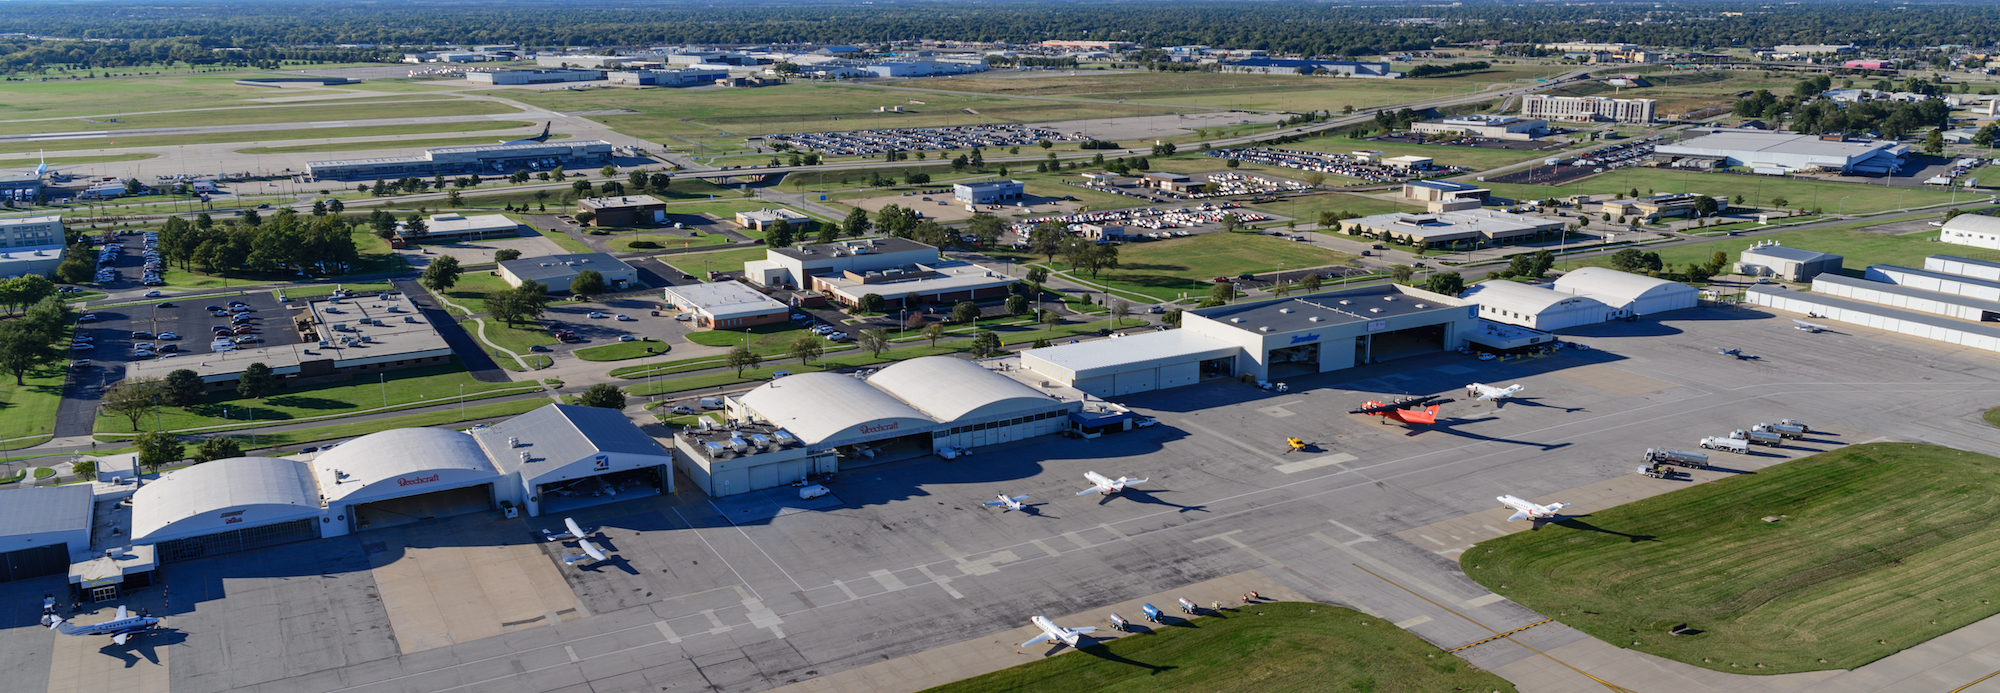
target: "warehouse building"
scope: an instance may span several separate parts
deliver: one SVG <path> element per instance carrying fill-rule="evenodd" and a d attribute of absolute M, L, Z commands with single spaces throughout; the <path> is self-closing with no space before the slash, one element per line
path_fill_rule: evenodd
<path fill-rule="evenodd" d="M 1460 297 L 1477 305 L 1479 317 L 1492 321 L 1544 331 L 1551 331 L 1606 322 L 1616 315 L 1616 311 L 1595 298 L 1556 291 L 1546 286 L 1530 285 L 1504 280 L 1488 280 L 1468 288 Z"/>
<path fill-rule="evenodd" d="M 61 249 L 65 244 L 65 228 L 60 214 L 0 219 L 0 250 L 18 249 L 22 250 Z"/>
<path fill-rule="evenodd" d="M 296 460 L 261 457 L 248 457 L 218 460 L 169 472 L 142 486 L 132 495 L 132 542 L 155 545 L 159 562 L 166 563 L 320 537 L 323 516 L 317 487 L 310 464 Z"/>
<path fill-rule="evenodd" d="M 468 217 L 458 213 L 441 213 L 430 216 L 421 233 L 411 233 L 406 222 L 398 222 L 396 239 L 405 244 L 483 239 L 490 236 L 509 237 L 518 235 L 520 231 L 519 223 L 502 214 L 477 215 Z"/>
<path fill-rule="evenodd" d="M 1620 99 L 1592 96 L 1577 97 L 1531 94 L 1524 97 L 1521 115 L 1525 118 L 1573 122 L 1591 122 L 1604 121 L 1630 123 L 1648 123 L 1654 120 L 1656 101 L 1652 99 Z"/>
<path fill-rule="evenodd" d="M 961 203 L 972 204 L 992 204 L 1010 200 L 1019 200 L 1025 195 L 1024 183 L 1012 179 L 953 184 L 954 198 Z"/>
<path fill-rule="evenodd" d="M 93 504 L 93 493 L 88 484 L 42 488 L 22 488 L 0 489 L 0 583 L 64 573 L 69 567 L 73 557 L 87 553 L 90 548 Z"/>
<path fill-rule="evenodd" d="M 1953 295 L 1989 301 L 2000 301 L 2000 282 L 1951 273 L 1886 265 L 1871 265 L 1865 271 L 1865 278 L 1872 281 L 1889 283 Z"/>
<path fill-rule="evenodd" d="M 613 154 L 612 144 L 601 140 L 559 140 L 553 141 L 429 148 L 419 156 L 307 162 L 307 173 L 315 181 L 392 180 L 407 177 L 428 177 L 472 174 L 495 175 L 521 170 L 546 171 L 569 165 L 596 167 L 611 162 Z"/>
<path fill-rule="evenodd" d="M 734 220 L 739 227 L 752 229 L 763 232 L 780 221 L 786 222 L 795 232 L 810 228 L 811 219 L 805 215 L 788 209 L 779 208 L 775 209 L 767 208 L 757 210 L 736 212 Z"/>
<path fill-rule="evenodd" d="M 713 85 L 717 80 L 728 79 L 730 75 L 728 69 L 704 68 L 687 68 L 683 69 L 658 69 L 615 71 L 607 73 L 607 80 L 613 84 L 632 86 L 684 87 Z"/>
<path fill-rule="evenodd" d="M 836 451 L 839 466 L 845 468 L 931 454 L 946 447 L 969 448 L 1031 438 L 1063 430 L 1082 403 L 1050 395 L 975 363 L 941 355 L 901 361 L 863 379 L 830 373 L 803 373 L 778 379 L 728 402 L 730 418 L 766 424 L 797 438 L 808 454 Z"/>
<path fill-rule="evenodd" d="M 322 536 L 333 536 L 492 509 L 500 474 L 472 437 L 454 430 L 439 428 L 409 428 L 384 431 L 356 438 L 314 458 L 310 463 L 324 510 L 322 516 L 331 516 L 333 521 L 323 523 Z"/>
<path fill-rule="evenodd" d="M 1237 358 L 1242 350 L 1235 344 L 1183 329 L 1048 347 L 1022 352 L 1022 368 L 1047 377 L 1055 382 L 1098 397 L 1107 397 L 1180 387 L 1215 378 L 1234 377 Z"/>
<path fill-rule="evenodd" d="M 1416 122 L 1410 126 L 1414 132 L 1444 135 L 1465 135 L 1490 139 L 1523 141 L 1532 140 L 1547 133 L 1547 120 L 1509 115 L 1494 115 L 1475 114 Z"/>
<path fill-rule="evenodd" d="M 524 281 L 531 280 L 541 283 L 549 293 L 559 294 L 568 293 L 575 277 L 585 270 L 595 270 L 602 276 L 607 287 L 616 292 L 638 287 L 637 270 L 628 264 L 606 253 L 584 253 L 522 258 L 500 262 L 498 266 L 499 275 L 509 286 L 520 287 Z"/>
<path fill-rule="evenodd" d="M 789 313 L 788 305 L 737 281 L 718 282 L 664 287 L 664 300 L 678 310 L 692 314 L 691 324 L 698 329 L 740 329 L 756 325 L 780 323 L 787 320 Z"/>
<path fill-rule="evenodd" d="M 617 410 L 562 404 L 551 404 L 501 423 L 473 432 L 473 437 L 500 474 L 510 477 L 496 488 L 498 499 L 533 516 L 653 494 L 673 492 L 672 455 Z"/>
<path fill-rule="evenodd" d="M 1509 213 L 1496 210 L 1464 209 L 1463 210 L 1422 213 L 1397 212 L 1346 220 L 1341 223 L 1383 240 L 1402 240 L 1421 247 L 1444 247 L 1466 242 L 1499 245 L 1537 240 L 1559 234 L 1564 227 L 1563 219 L 1550 219 Z"/>
<path fill-rule="evenodd" d="M 576 204 L 576 213 L 590 212 L 595 218 L 590 222 L 598 226 L 617 227 L 630 227 L 650 222 L 657 223 L 665 220 L 664 203 L 658 199 L 648 195 L 625 196 L 579 199 Z"/>
<path fill-rule="evenodd" d="M 624 56 L 596 55 L 545 55 L 536 57 L 536 64 L 541 67 L 562 69 L 577 68 L 616 68 L 639 58 Z"/>
<path fill-rule="evenodd" d="M 1000 272 L 965 262 L 941 257 L 935 247 L 905 239 L 891 237 L 767 249 L 767 259 L 744 263 L 744 279 L 763 287 L 800 287 L 823 294 L 830 300 L 852 306 L 867 294 L 881 295 L 892 309 L 923 303 L 948 303 L 1004 297 L 1018 280 Z"/>
<path fill-rule="evenodd" d="M 2000 250 L 2000 217 L 1995 217 L 1969 213 L 1956 215 L 1943 223 L 1939 241 L 1948 243 L 1992 250 Z"/>
<path fill-rule="evenodd" d="M 1775 241 L 1757 243 L 1743 251 L 1735 267 L 1735 272 L 1746 276 L 1773 277 L 1795 282 L 1811 281 L 1822 273 L 1838 273 L 1842 268 L 1844 258 L 1839 255 L 1783 246 Z"/>
<path fill-rule="evenodd" d="M 31 274 L 49 277 L 61 263 L 65 251 L 60 245 L 46 248 L 24 248 L 0 250 L 0 279 L 11 279 Z"/>
<path fill-rule="evenodd" d="M 1601 203 L 1600 211 L 1616 217 L 1634 217 L 1648 221 L 1672 217 L 1689 216 L 1695 214 L 1699 199 L 1704 196 L 1694 193 L 1670 193 L 1645 197 L 1618 199 Z M 1728 207 L 1727 196 L 1710 198 L 1716 203 L 1716 210 Z"/>
<path fill-rule="evenodd" d="M 1402 199 L 1420 202 L 1455 202 L 1468 200 L 1475 202 L 1474 207 L 1480 206 L 1488 197 L 1490 190 L 1467 184 L 1441 180 L 1416 180 L 1403 183 Z"/>
<path fill-rule="evenodd" d="M 508 69 L 504 70 L 480 70 L 466 72 L 466 80 L 476 84 L 509 85 L 525 85 L 579 82 L 603 80 L 605 72 L 598 70 L 571 69 Z"/>
<path fill-rule="evenodd" d="M 1835 274 L 1823 274 L 1812 280 L 1812 292 L 1923 313 L 1927 313 L 1974 322 L 2000 322 L 2000 302 L 1933 291 L 1895 284 L 1848 277 Z"/>
<path fill-rule="evenodd" d="M 1924 270 L 1958 275 L 1993 282 L 2000 282 L 2000 263 L 1946 255 L 1934 255 L 1926 258 Z"/>
<path fill-rule="evenodd" d="M 1715 160 L 1723 165 L 1746 167 L 1759 174 L 1782 175 L 1797 172 L 1835 172 L 1845 174 L 1886 174 L 1900 170 L 1910 146 L 1889 140 L 1847 141 L 1837 136 L 1824 136 L 1739 130 L 1722 130 L 1674 143 L 1655 146 L 1655 157 L 1679 157 Z"/>
<path fill-rule="evenodd" d="M 1403 73 L 1394 71 L 1390 63 L 1318 60 L 1254 58 L 1217 64 L 1219 71 L 1237 73 L 1335 76 L 1365 78 L 1394 79 L 1404 77 Z"/>

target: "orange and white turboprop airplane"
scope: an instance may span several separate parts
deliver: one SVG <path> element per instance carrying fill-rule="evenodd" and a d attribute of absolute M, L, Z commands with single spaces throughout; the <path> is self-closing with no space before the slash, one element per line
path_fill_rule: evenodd
<path fill-rule="evenodd" d="M 1363 407 L 1347 412 L 1351 414 L 1363 414 L 1382 417 L 1384 425 L 1390 420 L 1415 424 L 1433 424 L 1442 405 L 1455 400 L 1433 395 L 1408 398 L 1388 403 L 1372 400 L 1365 403 Z"/>

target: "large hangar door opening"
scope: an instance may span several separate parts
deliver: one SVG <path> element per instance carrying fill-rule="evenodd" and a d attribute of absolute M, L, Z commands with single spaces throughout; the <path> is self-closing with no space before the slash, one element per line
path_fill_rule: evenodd
<path fill-rule="evenodd" d="M 313 518 L 305 518 L 276 524 L 225 531 L 212 534 L 165 541 L 156 544 L 156 556 L 161 563 L 189 560 L 214 555 L 320 538 Z"/>
<path fill-rule="evenodd" d="M 1444 351 L 1446 325 L 1431 325 L 1374 334 L 1357 341 L 1357 345 L 1366 349 L 1368 358 L 1378 362 Z"/>
<path fill-rule="evenodd" d="M 378 529 L 444 517 L 448 517 L 491 509 L 493 505 L 492 484 L 481 484 L 475 486 L 451 489 L 356 505 L 352 509 L 350 515 L 354 530 Z"/>
<path fill-rule="evenodd" d="M 540 513 L 544 515 L 607 503 L 646 497 L 661 494 L 666 484 L 664 475 L 673 473 L 669 466 L 662 465 L 652 467 L 612 472 L 577 479 L 541 484 L 535 491 L 540 500 Z"/>
<path fill-rule="evenodd" d="M 927 431 L 866 443 L 838 447 L 841 469 L 848 469 L 925 456 L 933 453 L 933 433 Z"/>
<path fill-rule="evenodd" d="M 1321 344 L 1316 341 L 1302 345 L 1285 347 L 1270 350 L 1267 358 L 1269 379 L 1274 379 L 1287 376 L 1318 373 L 1319 369 Z"/>

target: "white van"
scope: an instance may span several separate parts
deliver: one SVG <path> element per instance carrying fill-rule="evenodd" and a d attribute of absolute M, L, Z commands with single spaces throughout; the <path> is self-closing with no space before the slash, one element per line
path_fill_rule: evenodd
<path fill-rule="evenodd" d="M 713 410 L 724 408 L 724 400 L 721 398 L 701 398 L 699 404 L 702 409 Z"/>

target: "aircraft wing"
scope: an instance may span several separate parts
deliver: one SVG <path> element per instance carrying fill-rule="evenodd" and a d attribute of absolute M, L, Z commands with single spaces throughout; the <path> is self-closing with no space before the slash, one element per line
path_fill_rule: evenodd
<path fill-rule="evenodd" d="M 1087 495 L 1093 493 L 1103 493 L 1107 488 L 1103 486 L 1094 486 L 1083 491 L 1079 492 L 1075 495 L 1080 496 Z"/>
<path fill-rule="evenodd" d="M 1123 483 L 1127 486 L 1146 483 L 1150 480 L 1148 479 L 1125 479 Z"/>
<path fill-rule="evenodd" d="M 1348 414 L 1370 414 L 1391 411 L 1401 408 L 1401 403 L 1392 403 L 1388 404 L 1380 404 L 1370 407 L 1364 407 L 1349 411 Z"/>
<path fill-rule="evenodd" d="M 594 544 L 586 540 L 579 540 L 579 545 L 590 558 L 597 561 L 602 561 L 608 559 L 602 550 Z"/>
<path fill-rule="evenodd" d="M 586 535 L 583 529 L 575 522 L 573 518 L 565 518 L 564 523 L 572 537 L 580 539 Z"/>
<path fill-rule="evenodd" d="M 982 503 L 983 506 L 990 507 L 997 507 L 1002 506 L 1007 504 L 1006 502 L 998 500 L 993 501 L 989 501 Z"/>
<path fill-rule="evenodd" d="M 1506 519 L 1510 522 L 1525 519 L 1529 517 L 1529 513 L 1525 510 L 1515 511 L 1515 513 Z"/>
<path fill-rule="evenodd" d="M 1012 497 L 1010 500 L 1014 503 L 1020 503 L 1029 499 L 1030 495 L 1025 494 L 1018 496 Z"/>
<path fill-rule="evenodd" d="M 1067 630 L 1072 634 L 1079 635 L 1087 635 L 1095 632 L 1097 628 L 1093 626 L 1088 626 L 1086 627 L 1072 628 Z"/>
<path fill-rule="evenodd" d="M 1049 641 L 1051 639 L 1051 635 L 1045 632 L 1021 644 L 1020 647 L 1026 647 Z"/>

